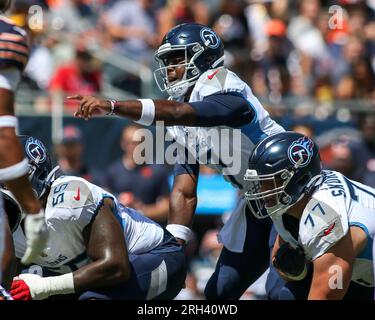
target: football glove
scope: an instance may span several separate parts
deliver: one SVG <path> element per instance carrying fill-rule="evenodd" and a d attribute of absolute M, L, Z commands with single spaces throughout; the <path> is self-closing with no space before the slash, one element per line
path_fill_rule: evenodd
<path fill-rule="evenodd" d="M 12 284 L 10 292 L 14 300 L 42 300 L 47 298 L 52 295 L 63 294 L 67 294 L 74 293 L 74 286 L 73 273 L 70 273 L 59 276 L 47 277 L 42 277 L 36 274 L 21 274 L 17 277 L 14 278 Z"/>
<path fill-rule="evenodd" d="M 27 214 L 25 218 L 24 228 L 25 232 L 26 242 L 26 250 L 21 262 L 26 265 L 34 261 L 42 251 L 47 243 L 48 237 L 48 231 L 47 226 L 45 222 L 44 210 L 42 209 L 39 213 L 35 214 Z"/>
<path fill-rule="evenodd" d="M 302 248 L 298 247 L 295 249 L 291 247 L 289 243 L 285 243 L 280 246 L 273 261 L 273 265 L 290 280 L 294 281 L 298 281 L 304 279 L 307 274 L 307 266 L 306 262 L 305 255 Z"/>

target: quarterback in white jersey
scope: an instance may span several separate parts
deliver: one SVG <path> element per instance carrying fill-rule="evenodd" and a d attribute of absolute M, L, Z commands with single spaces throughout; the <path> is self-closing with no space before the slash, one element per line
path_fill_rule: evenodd
<path fill-rule="evenodd" d="M 162 123 L 168 127 L 168 131 L 177 145 L 174 185 L 170 198 L 170 211 L 167 228 L 181 243 L 185 243 L 190 237 L 192 223 L 197 201 L 197 184 L 200 164 L 205 164 L 213 168 L 242 192 L 244 185 L 243 178 L 251 151 L 257 143 L 269 135 L 284 131 L 282 127 L 275 123 L 252 92 L 249 86 L 239 78 L 236 74 L 224 67 L 224 47 L 222 41 L 213 30 L 206 26 L 193 23 L 187 23 L 176 26 L 165 35 L 155 55 L 161 66 L 155 72 L 155 78 L 161 91 L 169 93 L 169 99 L 144 99 L 125 101 L 105 100 L 94 97 L 77 95 L 68 98 L 80 101 L 75 116 L 88 119 L 96 112 L 111 114 L 127 117 L 145 126 Z M 208 299 L 238 299 L 250 285 L 268 268 L 268 238 L 272 224 L 270 220 L 259 222 L 247 211 L 246 202 L 242 200 L 219 234 L 219 241 L 225 245 L 214 273 L 206 286 L 205 294 Z"/>
<path fill-rule="evenodd" d="M 45 148 L 39 140 L 31 137 L 19 136 L 25 147 L 26 153 L 37 145 L 39 149 L 38 154 L 43 156 L 38 160 L 29 155 L 30 160 L 40 173 L 38 182 L 43 183 L 46 190 L 41 200 L 45 207 L 45 219 L 50 236 L 42 253 L 32 261 L 44 271 L 42 275 L 23 273 L 14 279 L 10 293 L 16 300 L 45 299 L 53 295 L 74 294 L 68 298 L 89 299 L 171 299 L 182 289 L 186 275 L 184 254 L 181 247 L 170 233 L 159 225 L 133 209 L 122 206 L 112 194 L 82 178 L 71 176 L 59 176 L 58 167 L 52 169 Z M 19 259 L 24 254 L 26 243 L 22 222 L 13 234 L 16 255 Z M 1 191 L 11 198 L 12 194 L 6 190 Z M 38 270 L 33 265 L 30 270 Z"/>
<path fill-rule="evenodd" d="M 271 217 L 279 235 L 276 241 L 272 254 L 273 264 L 284 279 L 308 284 L 305 295 L 309 299 L 339 299 L 348 298 L 352 287 L 361 287 L 364 298 L 373 298 L 372 289 L 374 283 L 372 245 L 375 234 L 375 189 L 357 182 L 350 180 L 340 173 L 335 171 L 321 170 L 321 163 L 317 147 L 312 140 L 298 133 L 285 132 L 268 137 L 257 146 L 251 157 L 245 178 L 253 185 L 246 195 L 251 210 L 258 218 Z M 309 266 L 313 270 L 311 282 L 304 279 Z M 301 285 L 296 284 L 288 287 L 293 293 L 293 289 Z M 312 265 L 308 266 L 307 261 L 311 261 Z"/>

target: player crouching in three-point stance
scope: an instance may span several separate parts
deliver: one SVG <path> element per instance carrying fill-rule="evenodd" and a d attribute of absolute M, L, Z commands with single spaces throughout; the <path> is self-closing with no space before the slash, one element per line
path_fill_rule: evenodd
<path fill-rule="evenodd" d="M 260 219 L 270 216 L 279 234 L 272 254 L 273 264 L 284 279 L 289 280 L 283 290 L 289 293 L 289 297 L 300 299 L 372 299 L 374 283 L 372 257 L 372 245 L 375 232 L 375 189 L 349 179 L 335 171 L 322 170 L 318 148 L 314 142 L 305 136 L 292 132 L 285 132 L 270 136 L 258 144 L 251 155 L 245 178 L 252 186 L 245 195 L 249 206 L 254 215 Z"/>
<path fill-rule="evenodd" d="M 185 260 L 182 248 L 170 233 L 154 222 L 132 209 L 121 205 L 113 195 L 81 178 L 73 176 L 61 176 L 58 167 L 53 168 L 45 148 L 40 141 L 31 137 L 19 136 L 34 172 L 31 182 L 35 192 L 41 197 L 41 201 L 45 208 L 45 219 L 50 233 L 50 237 L 40 256 L 33 261 L 43 271 L 43 275 L 22 273 L 14 279 L 10 292 L 15 300 L 45 299 L 50 296 L 74 294 L 61 298 L 76 299 L 173 299 L 183 287 L 186 275 Z M 20 258 L 25 248 L 25 241 L 22 222 L 13 235 L 16 254 Z M 11 200 L 12 194 L 7 190 L 1 190 Z M 29 151 L 37 150 L 38 157 Z M 35 271 L 35 266 L 31 266 L 29 272 Z"/>

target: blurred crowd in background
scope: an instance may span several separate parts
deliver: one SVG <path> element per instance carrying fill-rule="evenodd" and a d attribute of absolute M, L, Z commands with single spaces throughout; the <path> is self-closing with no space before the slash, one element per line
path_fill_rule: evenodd
<path fill-rule="evenodd" d="M 91 53 L 99 48 L 131 59 L 152 69 L 155 63 L 153 54 L 166 32 L 175 25 L 186 22 L 196 22 L 210 26 L 222 37 L 226 50 L 226 65 L 249 83 L 257 96 L 267 98 L 274 103 L 280 103 L 283 97 L 312 97 L 327 104 L 335 99 L 368 99 L 374 102 L 375 36 L 375 2 L 371 0 L 279 0 L 275 1 L 269 0 L 15 0 L 9 15 L 19 25 L 29 29 L 31 35 L 30 42 L 32 49 L 29 63 L 25 73 L 30 87 L 48 91 L 62 91 L 67 94 L 80 93 L 100 93 L 105 82 L 123 90 L 139 95 L 140 91 L 139 79 L 105 61 L 96 60 Z M 43 21 L 38 21 L 35 4 L 43 8 Z"/>
<path fill-rule="evenodd" d="M 375 0 L 184 0 L 15 0 L 7 16 L 29 31 L 31 53 L 18 96 L 30 99 L 32 115 L 45 114 L 51 111 L 51 94 L 58 93 L 64 96 L 79 93 L 105 96 L 122 93 L 127 97 L 142 97 L 143 79 L 126 67 L 130 64 L 139 69 L 146 68 L 152 71 L 156 65 L 153 55 L 164 35 L 172 27 L 183 22 L 196 22 L 211 26 L 223 40 L 225 47 L 225 64 L 250 85 L 253 91 L 275 119 L 287 129 L 299 131 L 313 138 L 320 145 L 324 167 L 342 172 L 350 178 L 375 187 Z M 163 165 L 137 165 L 131 155 L 137 143 L 135 138 L 137 126 L 126 126 L 112 143 L 122 155 L 108 163 L 107 169 L 95 174 L 95 157 L 84 157 L 91 141 L 83 127 L 70 125 L 65 127 L 62 142 L 55 148 L 57 160 L 64 172 L 82 176 L 89 180 L 100 184 L 118 196 L 121 202 L 137 209 L 164 225 L 168 214 L 168 198 L 171 186 L 171 168 Z M 212 272 L 221 249 L 215 236 L 235 205 L 237 195 L 233 188 L 208 168 L 201 167 L 201 188 L 198 192 L 199 202 L 194 228 L 195 233 L 187 248 L 190 267 L 186 288 L 180 294 L 179 298 L 200 299 L 205 283 Z M 264 281 L 262 280 L 244 295 L 244 299 L 264 298 Z M 64 102 L 65 117 L 72 116 L 76 103 Z M 149 92 L 151 98 L 161 96 L 155 84 Z M 37 15 L 38 8 L 42 8 L 42 25 Z M 20 101 L 16 110 L 22 114 L 24 106 Z M 221 203 L 217 204 L 219 191 L 223 195 Z"/>

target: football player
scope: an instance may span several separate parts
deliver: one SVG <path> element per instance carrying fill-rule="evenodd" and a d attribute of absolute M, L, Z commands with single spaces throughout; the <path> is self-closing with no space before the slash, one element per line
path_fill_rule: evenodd
<path fill-rule="evenodd" d="M 105 112 L 129 118 L 143 125 L 153 125 L 157 121 L 163 121 L 174 140 L 186 151 L 181 154 L 190 156 L 197 149 L 200 155 L 190 162 L 180 154 L 175 167 L 174 185 L 170 198 L 170 213 L 167 229 L 183 244 L 189 239 L 193 217 L 197 202 L 197 194 L 196 190 L 200 163 L 208 165 L 221 174 L 239 190 L 243 192 L 243 175 L 246 169 L 250 153 L 255 144 L 269 135 L 284 131 L 282 127 L 275 123 L 252 92 L 249 86 L 239 78 L 236 74 L 224 67 L 224 47 L 222 41 L 213 30 L 206 26 L 193 23 L 177 25 L 165 35 L 155 55 L 161 66 L 155 72 L 155 77 L 161 90 L 170 96 L 168 100 L 158 99 L 144 99 L 124 101 L 105 100 L 89 96 L 76 95 L 68 98 L 80 100 L 75 116 L 89 119 L 93 114 Z M 205 294 L 208 299 L 238 299 L 245 291 L 267 268 L 269 264 L 268 238 L 272 224 L 270 220 L 257 221 L 247 210 L 246 202 L 242 200 L 219 234 L 219 240 L 224 246 L 215 271 L 206 287 Z M 231 167 L 222 155 L 225 148 L 232 151 L 235 159 L 240 159 L 240 168 Z M 214 139 L 206 139 L 214 131 L 219 137 L 226 129 L 228 146 Z M 236 128 L 240 133 L 237 145 L 231 137 Z"/>
<path fill-rule="evenodd" d="M 249 168 L 244 176 L 250 187 L 245 194 L 250 210 L 260 220 L 271 216 L 278 234 L 272 254 L 273 265 L 283 278 L 290 282 L 279 292 L 289 293 L 289 297 L 300 299 L 341 299 L 345 298 L 372 299 L 374 282 L 372 256 L 372 245 L 375 232 L 375 189 L 352 180 L 335 171 L 322 170 L 318 148 L 312 140 L 301 134 L 293 132 L 283 132 L 266 138 L 255 147 L 249 161 Z"/>
<path fill-rule="evenodd" d="M 32 189 L 27 177 L 29 168 L 28 163 L 24 156 L 22 149 L 16 136 L 18 121 L 14 114 L 14 99 L 15 91 L 20 81 L 22 72 L 27 62 L 29 53 L 25 31 L 15 25 L 5 17 L 0 14 L 0 181 L 6 184 L 7 188 L 11 190 L 27 215 L 25 219 L 25 231 L 27 239 L 27 248 L 22 259 L 23 263 L 28 263 L 39 254 L 47 239 L 47 230 L 44 221 L 44 214 L 40 203 L 33 193 Z M 5 287 L 9 287 L 12 277 L 14 256 L 10 228 L 7 217 L 5 216 L 3 206 L 0 199 L 0 284 L 3 271 Z M 0 11 L 5 12 L 10 6 L 10 0 L 0 0 Z M 9 222 L 13 221 L 15 217 L 9 217 Z"/>
<path fill-rule="evenodd" d="M 49 156 L 42 142 L 32 137 L 20 136 L 21 141 L 33 172 L 31 179 L 33 189 L 40 199 L 45 209 L 45 220 L 51 235 L 41 254 L 32 261 L 45 270 L 43 274 L 24 273 L 14 278 L 10 293 L 15 300 L 35 300 L 46 299 L 51 296 L 64 295 L 70 299 L 138 299 L 142 300 L 157 299 L 173 299 L 183 287 L 186 275 L 185 258 L 182 248 L 171 234 L 156 223 L 131 208 L 122 206 L 113 195 L 81 178 L 73 176 L 62 176 L 59 167 L 52 168 Z M 26 241 L 22 222 L 13 234 L 16 256 L 21 257 L 25 250 Z M 1 190 L 12 202 L 16 203 L 11 192 L 7 190 Z"/>

